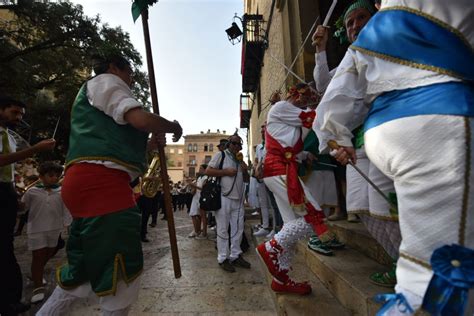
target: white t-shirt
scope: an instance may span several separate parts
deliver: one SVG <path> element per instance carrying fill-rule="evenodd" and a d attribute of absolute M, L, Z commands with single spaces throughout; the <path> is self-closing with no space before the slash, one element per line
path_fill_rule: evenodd
<path fill-rule="evenodd" d="M 29 234 L 62 229 L 65 226 L 70 225 L 72 218 L 68 210 L 64 204 L 61 197 L 61 188 L 52 189 L 49 193 L 45 188 L 33 187 L 22 196 L 22 202 L 25 203 L 25 209 L 29 210 L 27 228 L 27 233 Z"/>
<path fill-rule="evenodd" d="M 222 169 L 233 168 L 238 170 L 237 175 L 233 177 L 227 176 L 221 177 L 220 183 L 221 187 L 221 194 L 229 199 L 233 199 L 237 200 L 243 198 L 244 190 L 244 186 L 242 169 L 239 162 L 235 160 L 230 152 L 226 150 L 223 164 Z M 209 163 L 208 166 L 215 169 L 219 169 L 220 164 L 222 156 L 222 152 L 220 152 L 215 154 Z"/>

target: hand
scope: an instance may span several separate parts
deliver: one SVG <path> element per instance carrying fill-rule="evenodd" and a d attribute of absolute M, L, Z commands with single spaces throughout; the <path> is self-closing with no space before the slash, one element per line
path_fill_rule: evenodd
<path fill-rule="evenodd" d="M 246 163 L 243 161 L 241 161 L 240 164 L 243 172 L 247 172 L 248 171 L 248 167 Z"/>
<path fill-rule="evenodd" d="M 316 48 L 316 52 L 321 52 L 326 50 L 326 46 L 328 39 L 328 33 L 329 27 L 326 27 L 322 25 L 319 25 L 316 30 L 312 37 L 313 44 Z"/>
<path fill-rule="evenodd" d="M 356 158 L 355 149 L 352 147 L 347 147 L 341 146 L 336 151 L 336 149 L 331 152 L 331 154 L 340 164 L 345 165 L 351 162 L 356 165 Z"/>
<path fill-rule="evenodd" d="M 149 140 L 147 144 L 147 149 L 150 150 L 155 150 L 166 146 L 166 137 L 165 133 L 161 133 L 157 134 L 153 134 Z"/>
<path fill-rule="evenodd" d="M 232 177 L 236 175 L 238 171 L 237 169 L 233 168 L 225 168 L 227 169 L 222 169 L 225 173 L 226 176 L 228 176 Z"/>
<path fill-rule="evenodd" d="M 47 139 L 39 142 L 32 147 L 36 149 L 36 150 L 40 152 L 43 151 L 53 150 L 56 144 L 56 141 L 53 139 Z"/>
<path fill-rule="evenodd" d="M 314 154 L 310 153 L 309 152 L 305 161 L 306 165 L 306 166 L 311 167 L 313 163 L 313 162 L 318 160 L 316 156 Z"/>
<path fill-rule="evenodd" d="M 174 133 L 172 138 L 173 142 L 177 142 L 181 137 L 183 132 L 182 127 L 180 125 L 178 121 L 174 120 L 174 122 L 176 125 L 176 129 Z"/>

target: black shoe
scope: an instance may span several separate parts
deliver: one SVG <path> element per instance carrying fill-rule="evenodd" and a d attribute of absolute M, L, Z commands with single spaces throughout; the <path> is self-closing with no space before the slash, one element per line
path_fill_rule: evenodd
<path fill-rule="evenodd" d="M 251 265 L 251 264 L 244 259 L 243 258 L 240 254 L 239 257 L 231 262 L 232 265 L 235 266 L 241 267 L 246 269 L 250 269 Z"/>
<path fill-rule="evenodd" d="M 148 225 L 151 227 L 156 227 L 157 225 L 157 224 L 153 222 Z"/>
<path fill-rule="evenodd" d="M 227 258 L 226 260 L 225 260 L 221 263 L 219 263 L 219 266 L 225 271 L 230 272 L 232 273 L 236 271 L 234 267 Z"/>
<path fill-rule="evenodd" d="M 144 242 L 150 242 L 150 240 L 145 237 L 146 238 L 142 238 L 141 241 Z"/>

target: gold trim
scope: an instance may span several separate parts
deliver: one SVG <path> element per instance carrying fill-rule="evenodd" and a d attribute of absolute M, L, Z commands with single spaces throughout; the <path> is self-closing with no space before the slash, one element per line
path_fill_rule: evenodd
<path fill-rule="evenodd" d="M 131 171 L 137 171 L 141 173 L 143 172 L 138 168 L 130 164 L 128 164 L 120 160 L 114 158 L 103 156 L 84 156 L 86 157 L 81 157 L 74 159 L 70 161 L 65 164 L 66 169 L 72 165 L 73 164 L 79 162 L 87 162 L 87 160 L 110 161 L 108 162 L 111 162 L 116 163 L 122 166 L 128 168 L 133 170 Z"/>
<path fill-rule="evenodd" d="M 402 252 L 400 252 L 399 255 L 400 257 L 417 264 L 429 270 L 432 270 L 431 265 L 428 263 Z"/>
<path fill-rule="evenodd" d="M 464 76 L 452 71 L 442 68 L 413 62 L 376 52 L 352 45 L 351 44 L 350 48 L 361 52 L 367 55 L 379 58 L 391 62 L 396 63 L 414 68 L 435 72 L 453 77 L 458 78 L 463 80 Z"/>
<path fill-rule="evenodd" d="M 453 71 L 439 67 L 432 66 L 413 62 L 398 58 L 388 55 L 376 52 L 352 45 L 351 44 L 350 48 L 361 52 L 365 54 L 383 59 L 392 62 L 411 67 L 419 69 L 431 71 L 461 79 L 464 79 L 464 76 Z M 474 48 L 470 44 L 461 32 L 448 24 L 440 20 L 435 17 L 418 10 L 411 8 L 400 6 L 392 6 L 394 7 L 385 8 L 379 11 L 392 11 L 399 10 L 409 12 L 425 18 L 433 22 L 446 29 L 455 35 L 474 53 Z"/>
<path fill-rule="evenodd" d="M 470 44 L 469 42 L 461 32 L 457 29 L 435 17 L 426 13 L 422 11 L 407 7 L 401 6 L 392 6 L 394 7 L 389 7 L 379 10 L 380 12 L 387 11 L 394 11 L 399 10 L 409 12 L 419 16 L 421 16 L 435 23 L 444 28 L 450 32 L 455 34 L 460 40 L 464 42 L 465 45 L 471 49 L 471 51 L 474 51 L 474 49 Z"/>
<path fill-rule="evenodd" d="M 99 292 L 95 292 L 96 296 L 100 296 L 115 295 L 117 289 L 118 275 L 118 266 L 120 262 L 120 269 L 122 278 L 126 284 L 133 282 L 136 278 L 142 274 L 143 268 L 139 270 L 136 274 L 133 275 L 128 278 L 126 272 L 124 259 L 122 254 L 116 254 L 114 260 L 114 266 L 112 276 L 112 285 L 111 289 L 105 291 Z M 72 286 L 68 286 L 64 285 L 61 281 L 60 274 L 61 268 L 67 265 L 67 263 L 60 266 L 56 269 L 56 278 L 58 286 L 66 290 L 73 289 L 85 283 L 85 282 Z"/>
<path fill-rule="evenodd" d="M 465 242 L 466 227 L 467 223 L 468 204 L 469 200 L 470 182 L 470 177 L 471 169 L 470 171 L 471 161 L 471 140 L 470 119 L 467 117 L 464 118 L 465 132 L 466 136 L 465 137 L 466 156 L 465 163 L 466 163 L 464 179 L 464 189 L 462 203 L 462 209 L 460 222 L 459 233 L 459 245 L 464 246 Z"/>
<path fill-rule="evenodd" d="M 347 213 L 359 215 L 365 215 L 378 219 L 386 221 L 397 222 L 399 222 L 398 218 L 397 218 L 386 216 L 379 215 L 370 213 L 370 211 L 366 210 L 357 210 L 353 211 L 347 211 Z"/>

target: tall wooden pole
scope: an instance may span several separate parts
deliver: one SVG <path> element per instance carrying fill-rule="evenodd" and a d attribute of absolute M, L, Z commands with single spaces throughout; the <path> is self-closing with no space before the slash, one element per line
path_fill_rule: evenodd
<path fill-rule="evenodd" d="M 174 217 L 172 207 L 172 203 L 168 176 L 164 148 L 160 146 L 159 150 L 160 166 L 160 173 L 162 181 L 166 215 L 167 217 L 169 235 L 175 278 L 181 278 L 181 270 L 177 245 L 176 233 L 174 221 Z M 160 115 L 159 108 L 154 70 L 151 46 L 148 23 L 148 8 L 142 11 L 141 15 L 143 27 L 147 62 L 153 110 L 155 114 Z"/>

